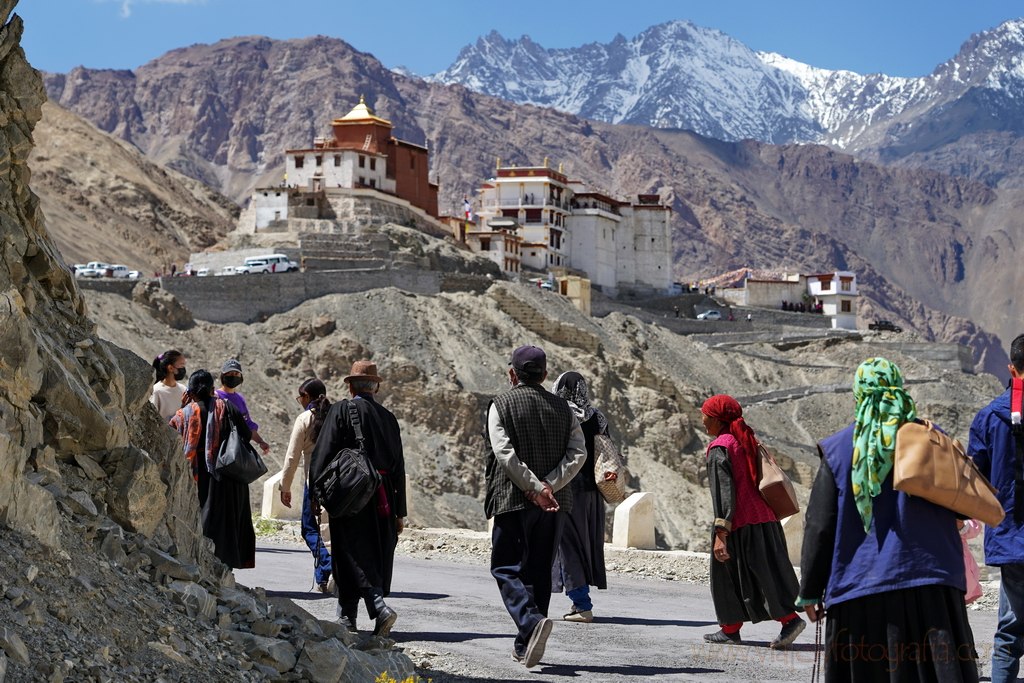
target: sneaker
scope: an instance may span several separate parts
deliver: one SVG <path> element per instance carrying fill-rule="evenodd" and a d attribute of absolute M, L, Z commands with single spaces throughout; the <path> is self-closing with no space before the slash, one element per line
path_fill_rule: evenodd
<path fill-rule="evenodd" d="M 525 653 L 523 663 L 527 668 L 531 668 L 539 663 L 544 653 L 546 642 L 550 634 L 553 624 L 552 620 L 545 617 L 538 622 L 531 634 Z"/>
<path fill-rule="evenodd" d="M 398 616 L 396 612 L 389 607 L 385 606 L 378 614 L 374 628 L 373 635 L 383 637 L 388 636 Z"/>
<path fill-rule="evenodd" d="M 739 644 L 742 642 L 739 632 L 729 634 L 720 629 L 718 632 L 703 635 L 704 641 L 709 643 L 724 644 Z"/>
<path fill-rule="evenodd" d="M 806 626 L 806 622 L 798 617 L 783 625 L 778 637 L 776 637 L 768 646 L 772 649 L 785 649 L 795 641 L 798 636 L 802 633 Z"/>
<path fill-rule="evenodd" d="M 325 594 L 330 593 L 329 581 L 322 581 L 317 584 L 317 587 L 320 592 Z"/>
<path fill-rule="evenodd" d="M 592 610 L 577 610 L 574 606 L 571 611 L 563 616 L 563 620 L 565 621 L 581 623 L 591 623 L 593 620 L 593 615 Z"/>

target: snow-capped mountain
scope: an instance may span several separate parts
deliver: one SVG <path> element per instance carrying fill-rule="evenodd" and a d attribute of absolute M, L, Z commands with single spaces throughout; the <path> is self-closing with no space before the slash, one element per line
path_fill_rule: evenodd
<path fill-rule="evenodd" d="M 686 128 L 717 139 L 736 140 L 751 138 L 773 143 L 818 142 L 849 149 L 875 145 L 886 135 L 886 123 L 920 115 L 939 105 L 947 105 L 977 88 L 992 90 L 1011 98 L 1024 93 L 1024 21 L 1016 20 L 972 37 L 957 56 L 923 78 L 903 78 L 819 69 L 773 53 L 756 52 L 722 32 L 679 20 L 655 26 L 630 39 L 618 36 L 607 44 L 593 43 L 576 48 L 546 49 L 526 37 L 510 42 L 494 31 L 463 50 L 450 68 L 431 77 L 435 81 L 461 84 L 474 90 L 516 102 L 551 107 L 598 120 L 672 128 Z"/>

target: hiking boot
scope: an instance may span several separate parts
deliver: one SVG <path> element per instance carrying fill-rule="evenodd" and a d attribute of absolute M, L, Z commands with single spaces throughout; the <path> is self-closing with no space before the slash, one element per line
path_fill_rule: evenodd
<path fill-rule="evenodd" d="M 593 620 L 593 615 L 592 610 L 577 610 L 574 605 L 571 611 L 563 616 L 563 620 L 566 621 L 580 623 L 591 623 Z"/>
<path fill-rule="evenodd" d="M 387 637 L 398 617 L 397 613 L 389 607 L 385 606 L 380 610 L 376 619 L 375 627 L 373 631 L 373 635 L 383 637 Z"/>
<path fill-rule="evenodd" d="M 733 633 L 727 633 L 720 629 L 718 632 L 703 635 L 704 641 L 709 643 L 724 644 L 739 644 L 742 642 L 739 632 Z"/>
<path fill-rule="evenodd" d="M 806 626 L 806 622 L 798 617 L 783 625 L 779 635 L 768 645 L 772 649 L 785 649 L 794 642 Z"/>
<path fill-rule="evenodd" d="M 550 634 L 553 624 L 552 620 L 545 617 L 539 621 L 532 632 L 526 648 L 523 664 L 528 668 L 535 666 L 539 663 L 544 653 L 546 642 Z"/>
<path fill-rule="evenodd" d="M 514 650 L 511 656 L 512 660 L 518 663 L 523 663 L 525 659 L 525 654 L 520 654 Z"/>

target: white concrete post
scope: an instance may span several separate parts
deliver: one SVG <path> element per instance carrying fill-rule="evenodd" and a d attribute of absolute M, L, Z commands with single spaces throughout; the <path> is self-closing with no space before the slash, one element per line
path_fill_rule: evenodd
<path fill-rule="evenodd" d="M 637 492 L 632 494 L 615 509 L 612 538 L 611 545 L 615 547 L 646 549 L 655 549 L 654 505 L 655 497 L 653 493 L 647 492 Z"/>
<path fill-rule="evenodd" d="M 285 520 L 297 520 L 301 519 L 303 487 L 303 477 L 295 476 L 292 483 L 292 507 L 288 508 L 281 504 L 279 493 L 279 488 L 282 477 L 280 470 L 263 483 L 263 496 L 261 504 L 261 514 L 262 518 Z"/>

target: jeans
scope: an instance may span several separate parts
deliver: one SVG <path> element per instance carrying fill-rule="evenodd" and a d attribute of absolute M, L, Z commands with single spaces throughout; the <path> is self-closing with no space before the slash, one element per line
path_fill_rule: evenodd
<path fill-rule="evenodd" d="M 993 683 L 1007 683 L 1016 681 L 1020 665 L 1020 659 L 1024 654 L 1024 587 L 1024 564 L 1009 564 L 1001 567 L 1001 580 L 999 600 L 998 622 L 994 638 L 991 678 Z"/>
<path fill-rule="evenodd" d="M 589 585 L 583 585 L 579 587 L 568 591 L 565 593 L 572 601 L 575 610 L 579 612 L 584 611 L 589 611 L 593 609 L 593 604 L 590 595 L 590 589 Z"/>
<path fill-rule="evenodd" d="M 564 515 L 545 511 L 531 504 L 529 508 L 501 514 L 495 517 L 492 535 L 491 572 L 497 582 L 503 602 L 518 629 L 514 647 L 517 653 L 522 654 L 535 627 L 547 614 L 551 596 L 552 563 L 560 538 Z"/>
<path fill-rule="evenodd" d="M 312 511 L 308 491 L 308 486 L 304 484 L 301 517 L 301 531 L 304 539 L 315 559 L 314 579 L 317 584 L 327 582 L 331 574 L 331 555 L 321 541 L 320 530 Z"/>

